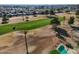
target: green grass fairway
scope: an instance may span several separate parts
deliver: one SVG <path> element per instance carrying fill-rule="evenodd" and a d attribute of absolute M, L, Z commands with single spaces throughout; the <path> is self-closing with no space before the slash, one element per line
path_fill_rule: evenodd
<path fill-rule="evenodd" d="M 34 29 L 47 25 L 49 25 L 51 20 L 49 19 L 42 19 L 38 20 L 26 22 L 23 22 L 14 24 L 10 24 L 2 25 L 0 27 L 0 35 L 3 34 L 14 31 L 23 30 L 30 30 Z M 13 27 L 15 27 L 15 30 L 13 30 Z"/>
<path fill-rule="evenodd" d="M 42 19 L 38 20 L 26 22 L 24 22 L 13 24 L 9 24 L 1 25 L 0 28 L 0 35 L 3 34 L 14 31 L 23 30 L 30 30 L 42 27 L 50 24 L 51 19 Z M 63 17 L 58 17 L 60 21 L 63 21 Z M 15 27 L 15 30 L 13 30 L 13 27 Z"/>

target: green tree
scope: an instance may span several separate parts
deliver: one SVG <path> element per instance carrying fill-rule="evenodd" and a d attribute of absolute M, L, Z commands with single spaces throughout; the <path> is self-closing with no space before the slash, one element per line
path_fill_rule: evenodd
<path fill-rule="evenodd" d="M 28 21 L 29 17 L 27 16 L 26 15 L 26 20 L 28 23 L 29 19 Z"/>
<path fill-rule="evenodd" d="M 46 14 L 44 15 L 46 15 L 50 14 L 49 13 L 48 9 L 47 11 L 46 9 L 44 13 Z"/>
<path fill-rule="evenodd" d="M 72 16 L 71 16 L 68 22 L 69 26 L 70 25 L 74 24 L 74 19 L 76 19 Z"/>
<path fill-rule="evenodd" d="M 51 8 L 50 11 L 50 15 L 55 15 L 55 13 Z"/>
<path fill-rule="evenodd" d="M 2 24 L 8 23 L 9 18 L 8 17 L 6 13 L 3 13 L 2 18 Z"/>
<path fill-rule="evenodd" d="M 64 12 L 69 13 L 70 13 L 70 10 L 67 10 Z"/>
<path fill-rule="evenodd" d="M 49 54 L 60 54 L 57 50 L 53 50 L 49 52 L 51 53 Z"/>
<path fill-rule="evenodd" d="M 55 29 L 59 24 L 60 26 L 60 20 L 59 22 L 58 17 L 56 17 L 51 20 L 52 28 Z"/>
<path fill-rule="evenodd" d="M 63 12 L 62 8 L 59 8 L 57 9 L 58 13 L 62 13 Z"/>
<path fill-rule="evenodd" d="M 37 15 L 36 16 L 36 11 L 33 11 L 33 16 L 36 17 Z"/>
<path fill-rule="evenodd" d="M 73 46 L 69 43 L 68 43 L 65 45 L 69 48 L 73 49 Z"/>
<path fill-rule="evenodd" d="M 68 23 L 71 28 L 73 23 L 74 25 L 74 19 L 76 19 L 72 16 L 71 16 L 68 22 Z M 71 34 L 71 38 L 73 41 L 73 29 L 70 29 Z"/>
<path fill-rule="evenodd" d="M 75 13 L 77 18 L 79 18 L 79 10 L 77 10 L 76 13 Z"/>
<path fill-rule="evenodd" d="M 61 22 L 61 25 L 64 26 L 65 26 L 66 17 L 64 16 L 60 18 Z"/>
<path fill-rule="evenodd" d="M 79 15 L 79 10 L 77 10 L 76 13 L 76 15 Z"/>

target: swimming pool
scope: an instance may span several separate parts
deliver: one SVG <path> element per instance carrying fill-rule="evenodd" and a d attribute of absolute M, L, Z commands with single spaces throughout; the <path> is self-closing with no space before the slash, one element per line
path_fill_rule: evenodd
<path fill-rule="evenodd" d="M 61 54 L 67 54 L 67 51 L 65 47 L 63 46 L 65 45 L 61 45 L 58 49 L 58 50 L 60 53 Z"/>

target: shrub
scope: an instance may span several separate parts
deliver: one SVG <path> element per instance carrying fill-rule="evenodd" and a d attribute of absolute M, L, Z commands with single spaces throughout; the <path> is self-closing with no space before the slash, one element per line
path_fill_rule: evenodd
<path fill-rule="evenodd" d="M 52 50 L 51 49 L 50 54 L 61 54 L 56 50 Z"/>
<path fill-rule="evenodd" d="M 55 18 L 51 20 L 51 24 L 61 25 L 60 24 L 60 22 L 56 16 Z"/>
<path fill-rule="evenodd" d="M 65 45 L 68 46 L 66 47 L 73 49 L 73 46 L 69 43 Z"/>
<path fill-rule="evenodd" d="M 6 13 L 3 13 L 2 20 L 2 24 L 8 23 L 9 18 L 8 17 Z"/>
<path fill-rule="evenodd" d="M 74 23 L 74 19 L 76 19 L 72 16 L 71 16 L 68 22 L 69 26 L 70 25 Z"/>
<path fill-rule="evenodd" d="M 79 10 L 77 10 L 76 13 L 76 15 L 79 15 Z"/>
<path fill-rule="evenodd" d="M 79 17 L 79 10 L 77 10 L 75 14 L 78 19 Z"/>
<path fill-rule="evenodd" d="M 55 13 L 51 8 L 50 13 L 50 15 L 55 15 Z"/>

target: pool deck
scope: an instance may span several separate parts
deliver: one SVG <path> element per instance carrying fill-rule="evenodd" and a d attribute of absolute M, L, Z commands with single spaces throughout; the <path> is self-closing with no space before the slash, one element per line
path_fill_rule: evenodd
<path fill-rule="evenodd" d="M 67 54 L 68 48 L 62 43 L 58 45 L 57 50 L 59 50 L 60 46 L 63 46 L 64 48 L 64 50 L 59 53 L 63 54 Z"/>

